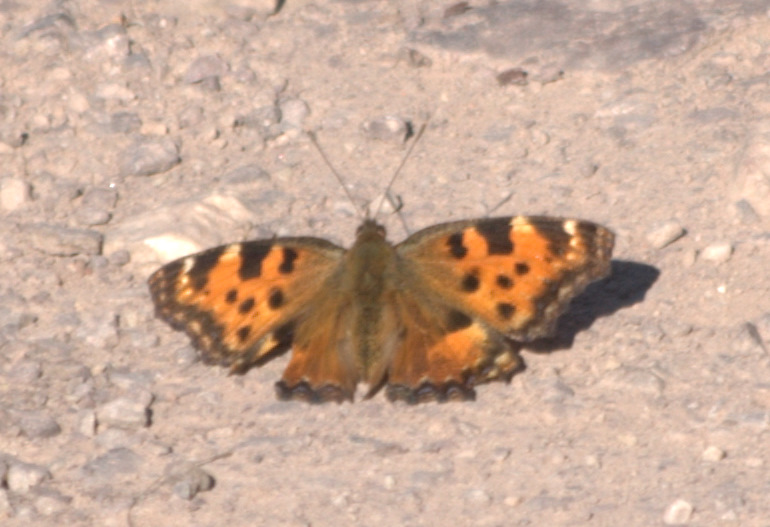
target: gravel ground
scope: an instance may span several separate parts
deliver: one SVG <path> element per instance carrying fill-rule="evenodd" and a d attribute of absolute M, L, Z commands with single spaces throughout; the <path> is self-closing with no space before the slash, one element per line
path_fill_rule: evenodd
<path fill-rule="evenodd" d="M 53 2 L 0 0 L 0 523 L 5 526 L 310 525 L 628 526 L 677 525 L 770 526 L 770 273 L 770 16 L 768 0 L 511 1 L 468 3 L 354 1 L 286 2 L 276 14 L 272 2 L 65 0 Z M 374 400 L 317 406 L 276 401 L 272 392 L 285 358 L 238 377 L 200 363 L 187 338 L 154 318 L 146 283 L 149 273 L 171 258 L 221 243 L 277 235 L 315 235 L 349 245 L 360 220 L 356 207 L 382 198 L 385 183 L 403 157 L 405 130 L 429 124 L 394 188 L 410 233 L 433 223 L 492 214 L 544 214 L 592 219 L 617 233 L 613 276 L 590 287 L 562 320 L 557 337 L 523 350 L 527 368 L 507 384 L 481 386 L 475 402 L 409 406 Z M 352 205 L 302 130 L 315 130 L 328 156 L 343 174 L 357 203 Z M 394 242 L 407 235 L 396 215 L 383 216 Z"/>

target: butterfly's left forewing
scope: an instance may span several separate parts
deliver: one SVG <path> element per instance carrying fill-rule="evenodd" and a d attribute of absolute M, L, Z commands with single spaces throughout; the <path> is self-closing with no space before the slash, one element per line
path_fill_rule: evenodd
<path fill-rule="evenodd" d="M 150 277 L 149 284 L 157 315 L 176 329 L 184 330 L 202 353 L 204 361 L 230 366 L 233 372 L 241 372 L 291 345 L 297 324 L 304 315 L 304 310 L 318 298 L 327 282 L 339 267 L 344 250 L 328 241 L 312 238 L 279 238 L 275 239 L 239 243 L 218 247 L 174 261 L 162 267 Z"/>

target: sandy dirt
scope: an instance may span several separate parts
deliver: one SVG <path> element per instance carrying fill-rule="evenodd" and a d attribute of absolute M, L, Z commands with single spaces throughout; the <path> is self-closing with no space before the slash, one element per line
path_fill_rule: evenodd
<path fill-rule="evenodd" d="M 770 5 L 765 1 L 516 1 L 453 3 L 398 1 L 287 1 L 276 14 L 271 2 L 2 1 L 0 9 L 0 525 L 381 526 L 627 526 L 678 525 L 764 527 L 770 526 L 770 273 Z M 378 200 L 405 151 L 404 131 L 428 122 L 427 129 L 391 192 L 400 198 L 406 227 L 387 209 L 381 217 L 394 241 L 433 223 L 490 215 L 539 214 L 593 219 L 618 235 L 612 276 L 589 287 L 562 319 L 556 338 L 534 343 L 521 353 L 527 367 L 510 382 L 479 386 L 475 402 L 409 406 L 384 399 L 316 406 L 275 401 L 273 386 L 286 362 L 285 357 L 239 377 L 201 363 L 186 337 L 155 319 L 145 280 L 164 261 L 217 244 L 276 235 L 314 235 L 345 245 L 352 241 L 362 207 Z M 314 130 L 357 202 L 351 203 L 302 130 Z"/>

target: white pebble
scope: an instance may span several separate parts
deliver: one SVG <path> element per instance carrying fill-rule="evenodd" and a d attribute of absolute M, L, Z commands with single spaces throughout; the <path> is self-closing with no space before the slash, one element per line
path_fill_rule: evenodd
<path fill-rule="evenodd" d="M 127 398 L 121 397 L 104 404 L 97 409 L 97 421 L 100 426 L 108 426 L 120 428 L 139 428 L 149 426 L 149 410 L 148 405 L 143 402 L 135 401 Z"/>
<path fill-rule="evenodd" d="M 733 252 L 733 248 L 731 244 L 727 242 L 719 242 L 708 245 L 701 252 L 701 258 L 704 260 L 711 261 L 718 264 L 723 263 L 729 260 Z"/>
<path fill-rule="evenodd" d="M 682 237 L 686 234 L 686 230 L 682 227 L 680 223 L 676 221 L 668 221 L 648 232 L 647 239 L 651 246 L 657 249 L 664 248 Z"/>
<path fill-rule="evenodd" d="M 12 211 L 18 209 L 31 200 L 31 188 L 29 183 L 17 178 L 4 178 L 0 183 L 0 206 L 3 210 Z"/>
<path fill-rule="evenodd" d="M 667 507 L 663 517 L 663 522 L 667 525 L 684 525 L 688 523 L 691 518 L 694 509 L 690 503 L 682 499 L 678 499 Z"/>
<path fill-rule="evenodd" d="M 36 465 L 24 463 L 16 463 L 9 467 L 6 477 L 6 482 L 9 490 L 21 494 L 27 493 L 31 488 L 36 486 L 46 479 L 50 478 L 50 473 L 43 467 Z"/>
<path fill-rule="evenodd" d="M 712 462 L 717 462 L 725 458 L 726 454 L 724 450 L 712 445 L 706 448 L 703 452 L 701 457 L 703 461 Z"/>

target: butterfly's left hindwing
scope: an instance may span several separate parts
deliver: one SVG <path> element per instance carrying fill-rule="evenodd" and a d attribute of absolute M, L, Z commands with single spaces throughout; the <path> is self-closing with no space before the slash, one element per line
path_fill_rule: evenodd
<path fill-rule="evenodd" d="M 227 365 L 235 372 L 241 372 L 291 345 L 297 319 L 303 315 L 303 311 L 322 291 L 338 266 L 344 250 L 324 240 L 312 238 L 281 238 L 273 240 L 253 241 L 218 247 L 174 261 L 162 267 L 150 277 L 149 284 L 157 315 L 175 328 L 186 331 L 207 362 Z"/>

